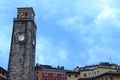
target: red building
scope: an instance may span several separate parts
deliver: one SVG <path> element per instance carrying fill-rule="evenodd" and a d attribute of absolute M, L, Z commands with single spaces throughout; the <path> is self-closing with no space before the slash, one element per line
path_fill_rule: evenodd
<path fill-rule="evenodd" d="M 59 67 L 58 65 L 58 68 L 53 68 L 52 66 L 46 65 L 37 65 L 35 68 L 36 73 L 35 74 L 35 80 L 67 80 L 66 74 L 66 70 L 65 72 L 64 67 Z"/>
<path fill-rule="evenodd" d="M 1 67 L 0 68 L 0 80 L 7 80 L 6 75 L 7 73 L 8 72 Z"/>

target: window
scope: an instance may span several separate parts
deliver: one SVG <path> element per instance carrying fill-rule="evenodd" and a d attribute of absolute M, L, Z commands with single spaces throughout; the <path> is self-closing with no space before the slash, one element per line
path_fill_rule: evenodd
<path fill-rule="evenodd" d="M 65 77 L 65 74 L 62 74 L 62 77 Z"/>
<path fill-rule="evenodd" d="M 5 72 L 1 72 L 3 73 L 1 74 L 5 76 Z"/>
<path fill-rule="evenodd" d="M 97 71 L 97 74 L 99 74 L 99 71 Z"/>
<path fill-rule="evenodd" d="M 68 74 L 68 77 L 71 77 L 71 74 Z"/>
<path fill-rule="evenodd" d="M 107 80 L 108 80 L 107 76 L 106 79 Z"/>
<path fill-rule="evenodd" d="M 87 77 L 87 75 L 88 74 L 84 73 L 84 77 Z"/>
<path fill-rule="evenodd" d="M 112 76 L 110 79 L 111 80 L 113 80 Z"/>
<path fill-rule="evenodd" d="M 94 72 L 95 77 L 96 76 L 96 72 Z"/>
<path fill-rule="evenodd" d="M 45 71 L 44 76 L 48 76 L 48 73 L 46 72 Z"/>
<path fill-rule="evenodd" d="M 53 76 L 57 76 L 57 73 L 53 73 Z"/>
<path fill-rule="evenodd" d="M 89 75 L 87 76 L 92 77 L 92 74 L 90 73 L 87 74 Z"/>
<path fill-rule="evenodd" d="M 76 79 L 78 76 L 79 75 L 75 75 Z"/>
<path fill-rule="evenodd" d="M 0 73 L 1 75 L 2 71 L 0 68 Z"/>
<path fill-rule="evenodd" d="M 45 78 L 45 80 L 48 80 L 48 78 Z"/>
<path fill-rule="evenodd" d="M 25 18 L 27 18 L 28 14 L 27 12 L 21 12 L 20 15 L 20 17 L 24 19 Z"/>
<path fill-rule="evenodd" d="M 40 71 L 36 71 L 37 75 L 39 72 Z"/>
<path fill-rule="evenodd" d="M 36 80 L 39 80 L 39 78 L 40 77 L 36 76 Z"/>
<path fill-rule="evenodd" d="M 52 80 L 56 80 L 58 79 L 54 79 Z"/>

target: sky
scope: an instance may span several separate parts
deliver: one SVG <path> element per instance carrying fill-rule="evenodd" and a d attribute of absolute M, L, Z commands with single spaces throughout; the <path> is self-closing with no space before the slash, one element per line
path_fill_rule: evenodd
<path fill-rule="evenodd" d="M 119 56 L 120 48 L 120 1 L 118 0 L 10 0 L 12 1 L 5 0 L 1 0 L 0 3 L 0 36 L 1 34 L 0 41 L 0 66 L 7 70 L 9 57 L 11 40 L 13 25 L 13 18 L 17 18 L 17 8 L 20 7 L 33 7 L 34 10 L 36 15 L 35 18 L 35 22 L 37 26 L 36 51 L 36 63 L 47 65 L 51 65 L 57 67 L 58 65 L 60 66 L 64 66 L 66 70 L 67 69 L 73 69 L 77 66 L 84 66 L 89 65 L 96 64 L 100 62 L 107 62 L 114 63 L 120 65 L 120 54 Z"/>

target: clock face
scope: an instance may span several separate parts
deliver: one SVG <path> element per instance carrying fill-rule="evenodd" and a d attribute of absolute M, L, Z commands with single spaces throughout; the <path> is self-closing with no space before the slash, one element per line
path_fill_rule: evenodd
<path fill-rule="evenodd" d="M 28 38 L 27 34 L 23 32 L 18 32 L 20 33 L 17 33 L 15 38 L 17 43 L 22 44 L 27 42 Z"/>
<path fill-rule="evenodd" d="M 18 38 L 19 41 L 24 41 L 25 39 L 25 35 L 21 34 L 23 35 L 19 35 Z"/>

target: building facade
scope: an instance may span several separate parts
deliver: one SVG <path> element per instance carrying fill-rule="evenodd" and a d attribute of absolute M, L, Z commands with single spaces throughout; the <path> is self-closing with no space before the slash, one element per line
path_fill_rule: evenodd
<path fill-rule="evenodd" d="M 7 80 L 7 71 L 1 67 L 0 68 L 0 80 Z"/>
<path fill-rule="evenodd" d="M 53 68 L 52 66 L 46 65 L 37 65 L 35 68 L 35 79 L 33 80 L 67 80 L 66 75 L 66 70 L 65 72 L 64 67 Z"/>
<path fill-rule="evenodd" d="M 107 72 L 110 71 L 116 72 L 117 70 L 114 68 L 107 67 L 103 66 L 99 66 L 93 69 L 90 69 L 80 70 L 80 77 L 83 78 L 89 78 L 94 77 Z"/>
<path fill-rule="evenodd" d="M 66 72 L 67 80 L 77 80 L 81 77 L 80 76 L 79 72 L 70 70 L 67 70 Z"/>
<path fill-rule="evenodd" d="M 111 71 L 112 72 L 119 72 L 120 71 L 120 67 L 116 65 L 110 65 L 112 66 L 108 65 L 95 65 L 91 66 L 79 67 L 77 67 L 74 69 L 80 73 L 80 77 L 79 80 L 92 80 L 96 77 L 100 75 L 104 75 L 103 74 Z M 98 79 L 101 80 L 103 79 Z"/>
<path fill-rule="evenodd" d="M 95 65 L 88 66 L 82 67 L 77 67 L 76 66 L 75 71 L 78 71 L 80 74 L 80 78 L 77 80 L 117 80 L 117 78 L 119 79 L 120 80 L 120 78 L 118 77 L 116 76 L 118 76 L 117 73 L 118 75 L 120 71 L 120 67 L 117 65 L 116 64 L 102 63 L 103 64 Z M 110 74 L 109 77 L 108 78 L 108 73 L 109 75 L 111 72 L 112 76 L 114 72 L 114 75 L 116 78 L 112 79 L 114 78 L 110 78 Z M 106 77 L 107 75 L 107 78 L 103 78 L 101 77 Z"/>
<path fill-rule="evenodd" d="M 99 65 L 89 66 L 81 67 L 77 67 L 73 70 L 65 70 L 64 67 L 61 67 L 59 66 L 56 68 L 49 65 L 37 65 L 35 68 L 35 79 L 33 80 L 120 80 L 120 76 L 119 78 L 120 73 L 119 70 L 120 72 L 120 67 L 118 66 L 107 66 Z"/>

